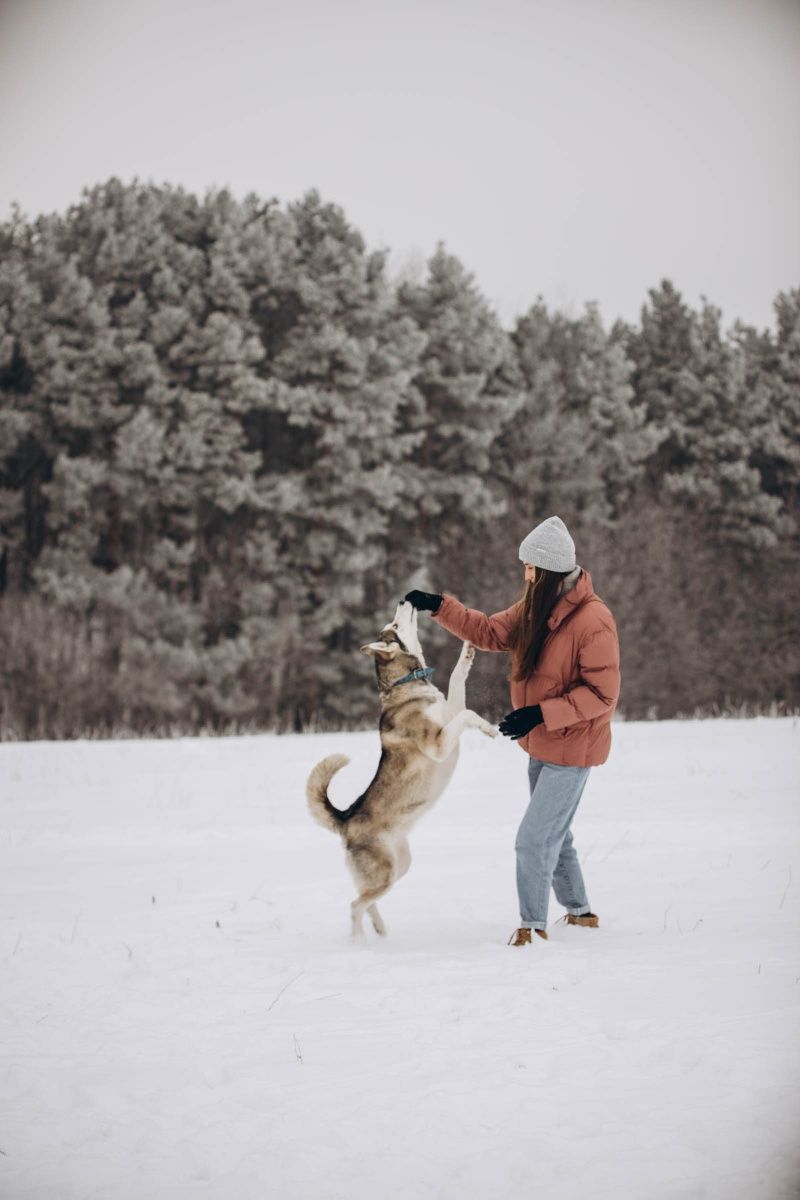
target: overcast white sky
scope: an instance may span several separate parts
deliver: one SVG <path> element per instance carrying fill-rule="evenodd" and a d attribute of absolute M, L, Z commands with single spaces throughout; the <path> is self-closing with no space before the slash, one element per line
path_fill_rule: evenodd
<path fill-rule="evenodd" d="M 703 293 L 722 307 L 726 318 L 771 325 L 773 296 L 800 280 L 800 0 L 339 0 L 0 0 L 0 218 L 16 200 L 29 215 L 68 208 L 87 186 L 111 177 L 180 183 L 202 195 L 212 184 L 292 201 L 312 186 L 341 206 L 372 246 L 390 246 L 394 270 L 427 258 L 440 238 L 465 263 L 506 324 L 542 294 L 550 304 L 579 312 L 585 300 L 599 300 L 604 317 L 636 320 L 648 289 L 667 275 L 694 305 Z"/>

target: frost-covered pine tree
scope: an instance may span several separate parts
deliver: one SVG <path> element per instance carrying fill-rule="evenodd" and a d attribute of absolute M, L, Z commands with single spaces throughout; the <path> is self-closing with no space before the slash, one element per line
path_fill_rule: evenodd
<path fill-rule="evenodd" d="M 250 415 L 263 454 L 258 493 L 272 515 L 279 544 L 282 593 L 275 601 L 274 616 L 282 631 L 276 716 L 300 729 L 312 721 L 330 722 L 372 711 L 375 699 L 363 689 L 363 664 L 354 651 L 387 620 L 403 568 L 390 539 L 390 524 L 409 484 L 405 465 L 420 435 L 402 421 L 402 414 L 417 403 L 412 378 L 422 338 L 412 322 L 391 310 L 382 254 L 368 254 L 361 236 L 347 222 L 341 210 L 312 192 L 288 210 L 294 238 L 273 298 L 262 284 L 258 301 L 270 383 L 267 401 Z"/>
<path fill-rule="evenodd" d="M 492 446 L 514 419 L 522 403 L 520 376 L 509 337 L 461 263 L 440 245 L 428 264 L 428 276 L 423 284 L 404 283 L 398 288 L 397 312 L 410 318 L 426 339 L 413 382 L 422 401 L 408 418 L 422 439 L 406 469 L 408 505 L 398 513 L 397 538 L 413 547 L 418 574 L 414 582 L 446 585 L 455 590 L 472 585 L 487 541 L 495 535 L 498 521 L 508 509 L 504 490 L 492 474 Z"/>
<path fill-rule="evenodd" d="M 631 380 L 633 365 L 621 345 L 612 341 L 604 329 L 596 306 L 589 304 L 580 319 L 549 312 L 540 300 L 517 323 L 513 337 L 525 384 L 525 404 L 519 419 L 503 440 L 502 449 L 514 490 L 526 500 L 530 515 L 560 512 L 582 538 L 615 521 L 642 472 L 642 463 L 652 444 L 652 435 L 645 427 L 643 407 L 637 403 Z"/>

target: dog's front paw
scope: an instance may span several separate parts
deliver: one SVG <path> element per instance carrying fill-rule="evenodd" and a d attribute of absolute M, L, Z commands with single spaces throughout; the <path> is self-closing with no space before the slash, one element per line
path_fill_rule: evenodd
<path fill-rule="evenodd" d="M 499 731 L 497 727 L 492 725 L 484 719 L 476 715 L 477 718 L 474 724 L 476 728 L 489 737 L 495 738 L 499 735 Z"/>
<path fill-rule="evenodd" d="M 469 642 L 465 641 L 462 646 L 460 657 L 460 661 L 463 667 L 468 671 L 471 666 L 476 654 L 475 646 Z"/>
<path fill-rule="evenodd" d="M 498 729 L 472 710 L 466 710 L 466 722 L 469 728 L 477 729 L 486 735 L 493 738 L 498 736 Z"/>

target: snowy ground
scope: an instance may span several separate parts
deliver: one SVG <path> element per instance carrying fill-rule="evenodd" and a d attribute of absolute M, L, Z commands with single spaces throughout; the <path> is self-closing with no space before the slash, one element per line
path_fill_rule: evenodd
<path fill-rule="evenodd" d="M 382 904 L 390 936 L 353 946 L 347 935 L 351 887 L 336 838 L 310 822 L 303 797 L 304 776 L 320 756 L 341 749 L 353 760 L 334 782 L 333 799 L 345 805 L 367 784 L 378 758 L 377 734 L 0 746 L 0 1196 L 5 1200 L 272 1200 L 510 1200 L 795 1198 L 800 1180 L 798 1058 L 800 867 L 797 836 L 800 721 L 762 720 L 617 725 L 611 762 L 593 773 L 574 827 L 599 931 L 551 926 L 551 939 L 519 951 L 504 944 L 516 921 L 513 839 L 526 799 L 526 760 L 517 746 L 467 733 L 456 775 L 440 805 L 414 830 L 412 871 Z"/>

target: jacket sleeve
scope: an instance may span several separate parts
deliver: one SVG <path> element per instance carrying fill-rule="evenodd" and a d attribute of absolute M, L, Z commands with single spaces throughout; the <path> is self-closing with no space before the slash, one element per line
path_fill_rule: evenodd
<path fill-rule="evenodd" d="M 462 639 L 470 642 L 481 650 L 501 652 L 509 650 L 508 641 L 513 624 L 516 604 L 507 609 L 489 616 L 477 610 L 469 609 L 452 596 L 446 594 L 437 612 L 433 614 L 434 620 L 444 628 Z"/>
<path fill-rule="evenodd" d="M 618 636 L 614 625 L 605 623 L 585 637 L 579 645 L 578 654 L 579 682 L 563 695 L 541 701 L 541 708 L 546 730 L 557 730 L 613 712 L 619 697 L 621 683 Z"/>

